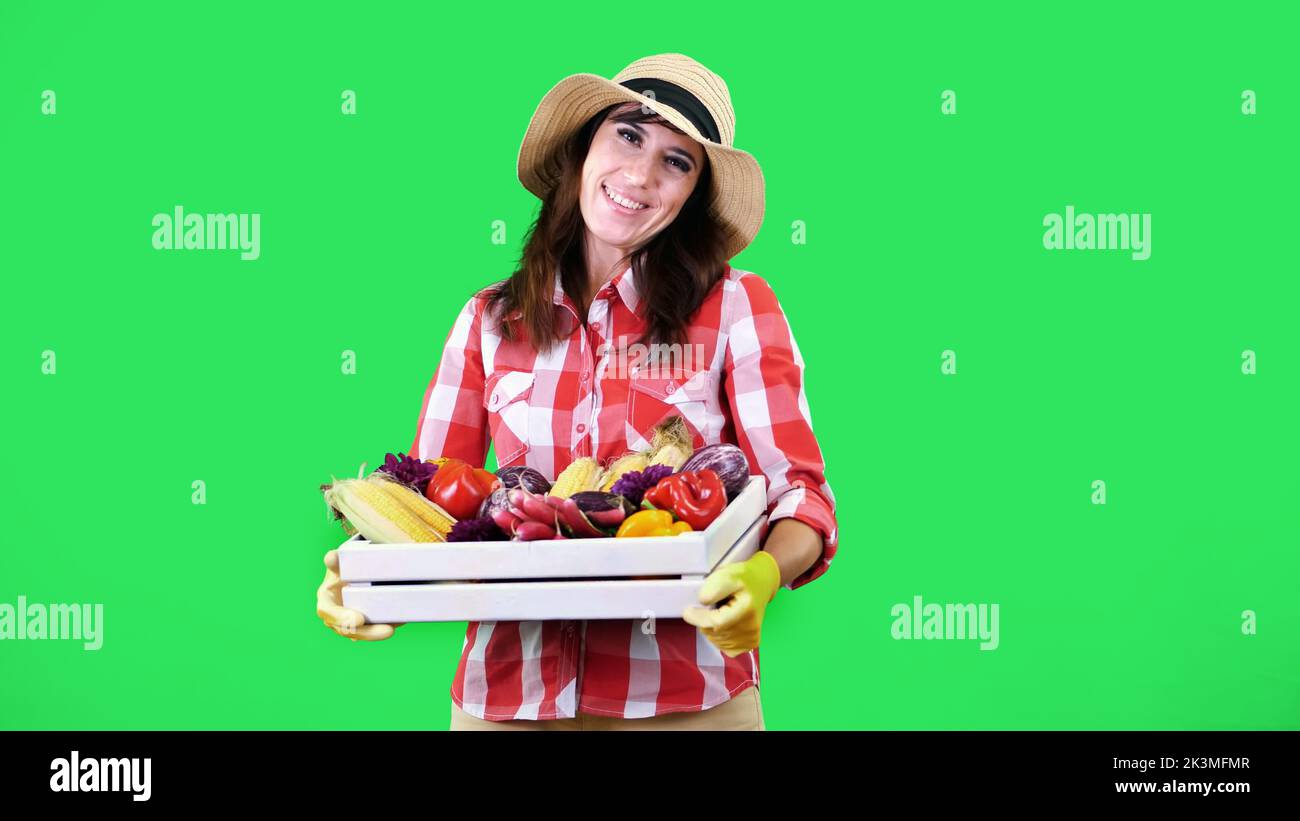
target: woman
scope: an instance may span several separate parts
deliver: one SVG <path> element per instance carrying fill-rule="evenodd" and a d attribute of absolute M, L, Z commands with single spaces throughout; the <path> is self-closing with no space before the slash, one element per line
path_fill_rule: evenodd
<path fill-rule="evenodd" d="M 761 551 L 708 576 L 700 602 L 680 619 L 470 623 L 452 689 L 452 729 L 653 729 L 762 728 L 757 647 L 766 606 L 781 585 L 791 590 L 823 574 L 837 549 L 834 501 L 804 395 L 802 360 L 778 301 L 765 280 L 727 265 L 753 238 L 763 219 L 763 177 L 752 156 L 732 147 L 735 117 L 723 79 L 684 55 L 668 54 L 639 59 L 610 80 L 582 73 L 559 82 L 540 102 L 521 145 L 518 168 L 522 184 L 544 202 L 514 275 L 470 298 L 452 329 L 424 402 L 412 453 L 423 460 L 447 455 L 483 465 L 490 436 L 500 466 L 527 465 L 554 479 L 572 460 L 591 456 L 605 463 L 631 450 L 646 450 L 655 425 L 674 415 L 684 418 L 698 448 L 720 442 L 736 443 L 768 481 L 769 523 Z M 340 607 L 336 556 L 330 552 L 318 611 L 327 624 L 355 640 L 391 637 L 393 625 L 367 625 L 359 613 Z"/>

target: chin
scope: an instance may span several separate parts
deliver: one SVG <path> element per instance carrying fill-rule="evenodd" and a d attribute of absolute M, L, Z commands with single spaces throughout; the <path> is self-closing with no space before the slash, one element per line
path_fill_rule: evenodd
<path fill-rule="evenodd" d="M 592 232 L 598 240 L 607 245 L 618 248 L 628 248 L 632 246 L 634 238 L 594 232 Z"/>

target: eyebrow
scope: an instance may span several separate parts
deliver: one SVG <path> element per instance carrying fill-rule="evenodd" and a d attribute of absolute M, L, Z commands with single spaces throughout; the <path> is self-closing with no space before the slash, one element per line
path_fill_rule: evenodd
<path fill-rule="evenodd" d="M 688 161 L 692 168 L 696 165 L 696 161 L 690 153 L 677 146 L 672 146 L 665 149 L 666 153 L 678 156 Z M 614 118 L 615 120 L 636 130 L 643 137 L 647 136 L 647 132 L 639 123 L 621 120 Z"/>

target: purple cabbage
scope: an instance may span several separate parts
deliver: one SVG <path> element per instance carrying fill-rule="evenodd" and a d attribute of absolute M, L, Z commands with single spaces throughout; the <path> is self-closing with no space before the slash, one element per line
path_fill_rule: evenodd
<path fill-rule="evenodd" d="M 530 493 L 537 494 L 546 494 L 551 488 L 551 482 L 544 477 L 539 471 L 525 466 L 512 466 L 500 470 L 495 474 L 502 482 L 503 487 L 507 489 L 522 487 Z"/>
<path fill-rule="evenodd" d="M 510 505 L 508 497 L 509 488 L 503 486 L 497 488 L 485 498 L 478 512 L 479 518 L 493 518 L 495 514 L 509 509 Z"/>
<path fill-rule="evenodd" d="M 645 493 L 662 479 L 673 473 L 673 467 L 666 465 L 653 465 L 641 471 L 630 471 L 618 479 L 611 488 L 612 493 L 627 500 L 634 508 L 640 506 Z"/>

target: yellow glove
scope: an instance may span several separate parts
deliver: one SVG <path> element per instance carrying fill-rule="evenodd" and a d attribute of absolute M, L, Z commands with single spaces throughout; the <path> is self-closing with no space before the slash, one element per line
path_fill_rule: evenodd
<path fill-rule="evenodd" d="M 325 556 L 326 574 L 317 592 L 317 614 L 327 626 L 340 635 L 354 640 L 375 641 L 389 639 L 400 624 L 377 624 L 367 623 L 363 613 L 343 606 L 341 592 L 344 585 L 339 575 L 339 564 L 337 550 L 329 550 Z"/>
<path fill-rule="evenodd" d="M 711 605 L 729 596 L 730 600 L 720 608 L 688 607 L 682 616 L 685 621 L 700 628 L 706 638 L 731 658 L 758 647 L 762 621 L 766 607 L 780 587 L 780 570 L 774 556 L 760 549 L 756 554 L 744 561 L 725 565 L 717 569 L 706 578 L 699 594 L 700 604 Z"/>

